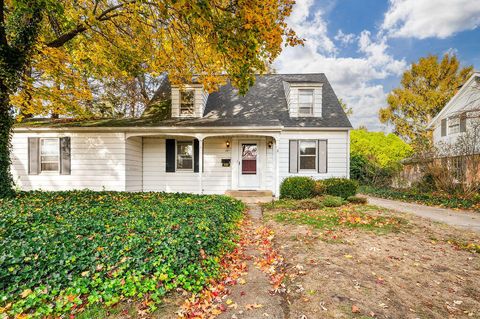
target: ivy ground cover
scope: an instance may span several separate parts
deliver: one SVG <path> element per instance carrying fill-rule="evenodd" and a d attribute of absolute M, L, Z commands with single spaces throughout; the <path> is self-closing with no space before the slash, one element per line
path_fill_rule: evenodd
<path fill-rule="evenodd" d="M 204 196 L 184 194 L 102 192 L 78 191 L 74 192 L 39 192 L 19 193 L 15 199 L 0 200 L 0 317 L 12 317 L 20 314 L 36 317 L 78 313 L 91 304 L 111 305 L 125 299 L 145 299 L 153 310 L 164 294 L 173 289 L 180 288 L 193 292 L 201 290 L 209 281 L 220 274 L 220 257 L 233 246 L 237 235 L 236 230 L 244 208 L 241 202 L 222 196 Z"/>

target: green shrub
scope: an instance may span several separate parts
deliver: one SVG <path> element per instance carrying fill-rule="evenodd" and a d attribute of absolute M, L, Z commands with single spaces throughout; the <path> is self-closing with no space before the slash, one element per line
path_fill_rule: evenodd
<path fill-rule="evenodd" d="M 315 183 L 314 193 L 316 196 L 320 196 L 325 194 L 325 186 L 322 180 L 316 180 Z"/>
<path fill-rule="evenodd" d="M 351 196 L 347 198 L 347 201 L 354 204 L 367 204 L 368 200 L 366 199 L 368 198 L 355 196 Z"/>
<path fill-rule="evenodd" d="M 338 207 L 343 205 L 344 203 L 343 199 L 342 198 L 338 196 L 327 195 L 323 198 L 322 202 L 325 207 Z"/>
<path fill-rule="evenodd" d="M 358 187 L 358 183 L 356 181 L 344 178 L 331 178 L 322 181 L 325 187 L 325 193 L 329 195 L 337 196 L 341 197 L 345 199 L 351 196 L 355 196 L 357 192 Z"/>
<path fill-rule="evenodd" d="M 76 191 L 72 192 L 38 192 L 20 193 L 16 198 L 0 200 L 0 310 L 8 305 L 5 315 L 12 318 L 23 313 L 36 318 L 45 317 L 66 317 L 86 305 L 102 303 L 108 306 L 124 299 L 148 298 L 152 308 L 161 301 L 161 296 L 179 287 L 189 291 L 199 291 L 214 277 L 220 274 L 220 257 L 234 246 L 238 221 L 242 218 L 244 206 L 241 202 L 224 196 L 206 196 L 186 194 L 103 192 Z"/>
<path fill-rule="evenodd" d="M 285 199 L 303 199 L 310 198 L 314 196 L 315 182 L 312 178 L 306 177 L 297 176 L 293 177 L 289 177 L 283 180 L 280 189 L 280 198 Z"/>

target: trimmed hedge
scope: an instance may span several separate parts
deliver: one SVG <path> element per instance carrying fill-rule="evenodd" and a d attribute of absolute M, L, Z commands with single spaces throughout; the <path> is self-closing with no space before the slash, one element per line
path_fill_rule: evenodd
<path fill-rule="evenodd" d="M 294 177 L 289 177 L 283 180 L 280 189 L 280 198 L 285 199 L 303 199 L 310 198 L 314 196 L 315 186 L 315 182 L 312 178 L 306 177 L 296 176 Z"/>
<path fill-rule="evenodd" d="M 329 195 L 336 196 L 346 199 L 351 196 L 355 196 L 357 194 L 358 184 L 356 181 L 350 179 L 342 178 L 329 178 L 331 179 L 326 179 L 322 181 L 325 188 L 325 193 Z"/>
<path fill-rule="evenodd" d="M 353 204 L 367 204 L 368 200 L 366 199 L 368 198 L 355 196 L 351 196 L 347 198 L 347 201 Z"/>
<path fill-rule="evenodd" d="M 108 306 L 126 299 L 145 299 L 153 310 L 167 292 L 180 288 L 190 291 L 200 291 L 214 277 L 219 276 L 221 255 L 233 248 L 239 221 L 243 215 L 244 205 L 239 201 L 223 196 L 205 196 L 186 194 L 104 192 L 75 191 L 71 192 L 27 192 L 18 194 L 16 198 L 0 200 L 0 319 L 5 315 L 12 318 L 26 313 L 35 317 L 66 317 L 86 305 L 102 303 Z"/>
<path fill-rule="evenodd" d="M 323 198 L 322 202 L 325 207 L 339 207 L 343 205 L 344 203 L 343 199 L 342 198 L 338 196 L 327 195 Z"/>

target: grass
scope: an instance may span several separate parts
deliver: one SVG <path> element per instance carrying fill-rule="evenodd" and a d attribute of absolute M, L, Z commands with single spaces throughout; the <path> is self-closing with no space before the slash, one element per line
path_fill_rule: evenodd
<path fill-rule="evenodd" d="M 344 227 L 342 228 L 360 229 L 374 232 L 379 234 L 398 231 L 407 223 L 405 219 L 392 216 L 383 216 L 385 209 L 370 205 L 357 205 L 353 204 L 343 205 L 339 207 L 325 207 L 321 198 L 315 198 L 306 200 L 282 200 L 272 203 L 264 204 L 263 207 L 266 212 L 272 212 L 271 216 L 275 221 L 284 223 L 309 225 L 319 229 L 331 230 Z"/>
<path fill-rule="evenodd" d="M 71 192 L 26 192 L 18 194 L 17 198 L 0 200 L 0 318 L 6 314 L 11 317 L 26 313 L 35 317 L 56 316 L 81 313 L 88 306 L 111 306 L 123 300 L 144 300 L 151 310 L 155 310 L 165 294 L 177 288 L 193 292 L 201 290 L 209 281 L 220 274 L 220 257 L 227 251 L 233 248 L 239 221 L 243 216 L 244 204 L 224 196 L 204 196 L 185 194 L 106 192 L 75 191 Z"/>

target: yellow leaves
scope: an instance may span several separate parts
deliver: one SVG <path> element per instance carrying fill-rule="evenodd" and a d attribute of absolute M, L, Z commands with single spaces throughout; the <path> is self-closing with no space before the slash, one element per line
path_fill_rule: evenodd
<path fill-rule="evenodd" d="M 159 279 L 161 281 L 165 281 L 169 279 L 167 278 L 169 278 L 167 274 L 160 274 Z"/>
<path fill-rule="evenodd" d="M 27 289 L 25 290 L 19 295 L 23 298 L 25 298 L 29 296 L 33 291 L 31 289 Z"/>

